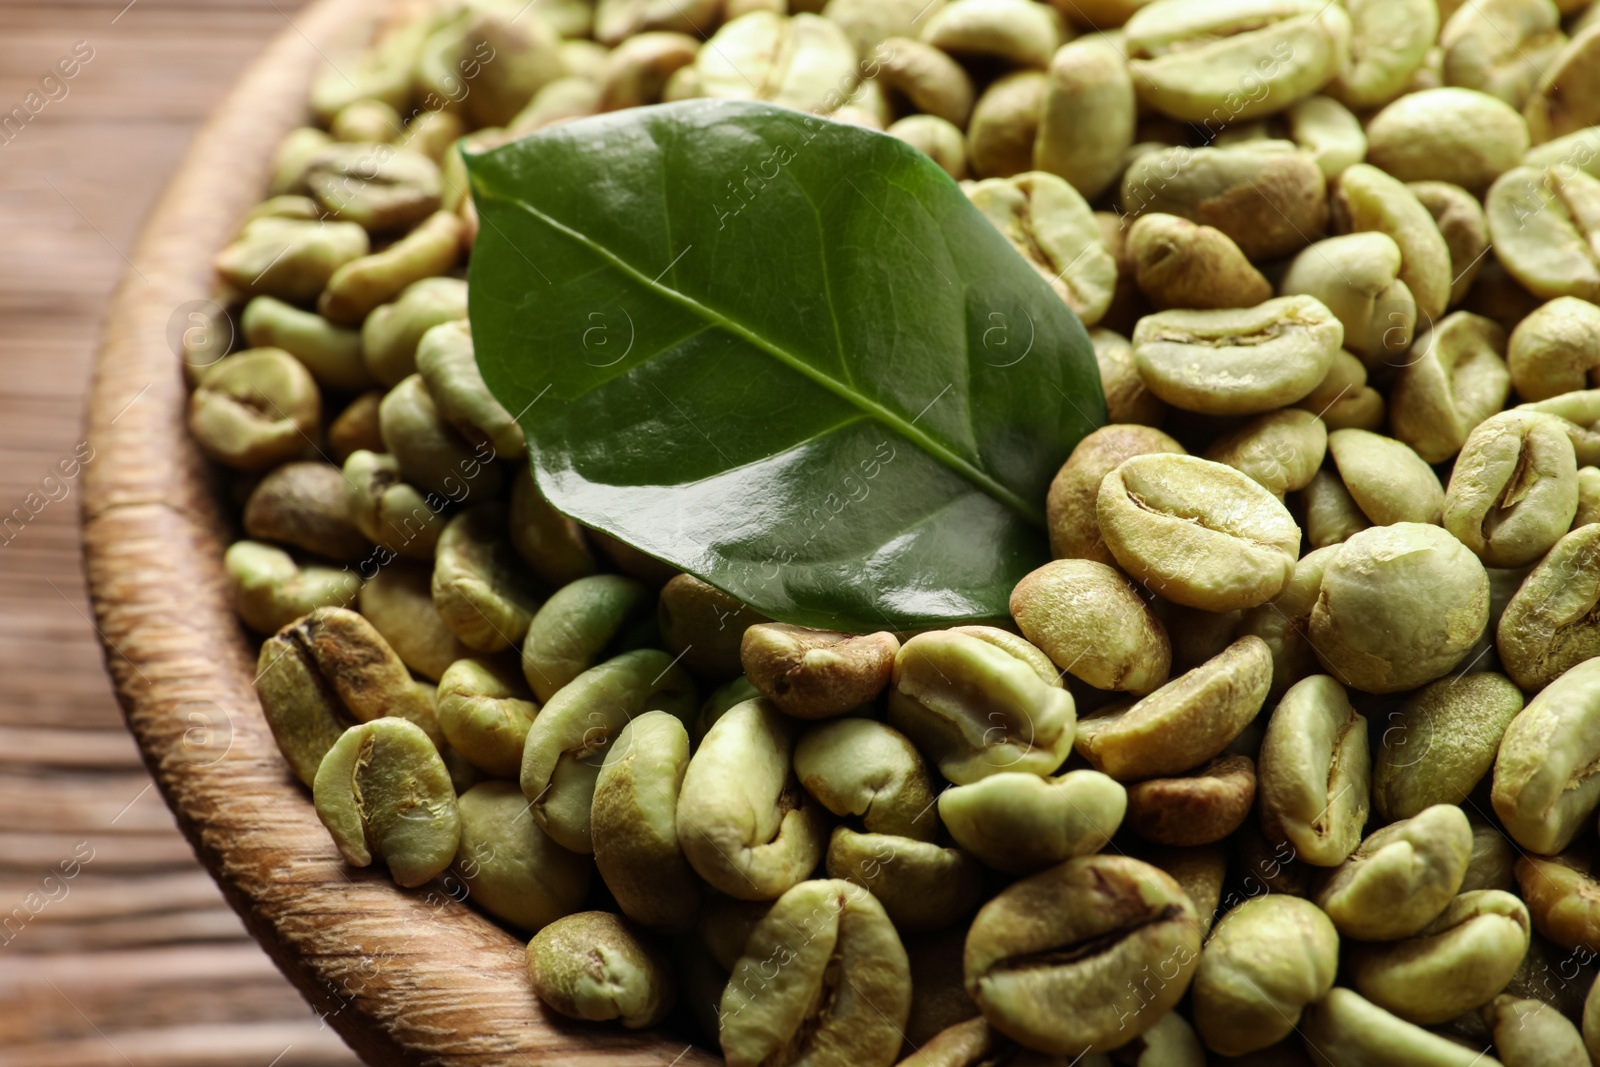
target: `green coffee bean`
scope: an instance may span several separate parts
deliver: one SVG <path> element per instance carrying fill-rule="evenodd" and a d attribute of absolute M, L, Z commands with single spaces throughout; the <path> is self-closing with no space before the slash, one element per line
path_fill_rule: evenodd
<path fill-rule="evenodd" d="M 523 454 L 525 443 L 522 429 L 487 389 L 476 363 L 469 324 L 463 317 L 428 328 L 416 342 L 414 362 L 442 418 L 474 446 L 486 440 L 500 457 L 512 458 Z M 445 313 L 446 301 L 441 300 L 439 310 L 413 316 L 408 330 L 437 314 Z M 407 289 L 407 294 L 414 293 L 424 282 Z M 368 319 L 369 323 L 385 309 L 380 308 Z M 400 308 L 408 297 L 403 296 L 400 304 L 390 306 Z"/>
<path fill-rule="evenodd" d="M 383 144 L 334 144 L 323 149 L 308 162 L 302 180 L 313 196 L 335 219 L 358 224 L 369 233 L 386 233 L 408 229 L 439 209 L 441 188 L 439 168 L 433 161 L 416 152 Z M 349 255 L 336 266 L 356 258 Z"/>
<path fill-rule="evenodd" d="M 306 365 L 319 384 L 328 389 L 355 393 L 377 384 L 361 358 L 360 333 L 334 325 L 315 313 L 303 311 L 271 296 L 257 296 L 249 302 L 242 313 L 241 326 L 249 345 L 254 348 L 277 348 L 288 352 Z"/>
<path fill-rule="evenodd" d="M 1047 498 L 1047 514 L 1052 554 L 1057 558 L 1092 560 L 1115 567 L 1117 562 L 1103 539 L 1097 511 L 1098 494 L 1104 478 L 1126 460 L 1136 456 L 1155 453 L 1186 454 L 1182 445 L 1166 434 L 1152 427 L 1111 425 L 1097 430 L 1083 438 L 1052 481 Z"/>
<path fill-rule="evenodd" d="M 224 567 L 228 577 L 230 598 L 235 610 L 247 625 L 260 633 L 272 633 L 320 607 L 344 607 L 353 604 L 361 592 L 361 579 L 349 570 L 313 565 L 301 565 L 280 548 L 243 539 L 231 545 L 225 554 Z"/>
<path fill-rule="evenodd" d="M 985 112 L 985 101 L 1006 87 L 1001 83 L 979 102 L 969 134 L 974 170 L 987 178 L 966 190 L 972 202 L 1088 327 L 1098 323 L 1110 306 L 1117 280 L 1117 264 L 1101 240 L 1099 227 L 1086 200 L 1071 184 L 1053 174 L 1027 169 L 1031 166 L 1033 134 L 1029 129 L 1017 149 L 1021 157 L 1013 164 L 989 161 L 983 153 L 996 154 L 1000 149 L 989 147 L 981 123 L 993 121 Z M 1043 79 L 1042 75 L 1026 73 L 1013 76 Z"/>
<path fill-rule="evenodd" d="M 528 733 L 522 757 L 520 782 L 536 821 L 562 846 L 581 853 L 592 853 L 591 810 L 595 787 L 609 744 L 633 718 L 649 710 L 663 710 L 685 720 L 698 704 L 692 680 L 668 655 L 657 650 L 636 650 L 616 657 L 584 672 L 551 697 L 540 711 Z"/>
<path fill-rule="evenodd" d="M 1511 837 L 1525 849 L 1551 855 L 1565 848 L 1591 819 L 1600 800 L 1600 776 L 1594 771 L 1600 748 L 1600 660 L 1588 659 L 1577 664 L 1544 687 L 1507 727 L 1496 758 L 1491 801 Z"/>
<path fill-rule="evenodd" d="M 1457 893 L 1464 879 L 1472 847 L 1472 830 L 1461 808 L 1443 803 L 1423 810 L 1409 819 L 1393 823 L 1366 838 L 1331 874 L 1318 893 L 1316 900 L 1343 935 L 1366 941 L 1395 941 L 1417 934 L 1438 918 Z"/>
<path fill-rule="evenodd" d="M 537 931 L 580 908 L 593 875 L 587 860 L 558 846 L 533 821 L 525 800 L 515 782 L 486 781 L 463 792 L 457 801 L 460 824 L 460 844 L 452 867 L 468 888 L 469 899 L 475 900 L 494 916 L 526 930 Z"/>
<path fill-rule="evenodd" d="M 733 597 L 690 575 L 681 574 L 668 581 L 661 590 L 657 616 L 663 643 L 668 650 L 683 656 L 683 662 L 693 670 L 712 677 L 725 678 L 740 674 L 743 670 L 740 651 L 744 633 L 753 625 L 772 621 Z"/>
<path fill-rule="evenodd" d="M 514 778 L 519 773 L 527 733 L 539 711 L 514 670 L 496 660 L 465 658 L 455 661 L 439 680 L 436 704 L 440 728 L 452 748 L 478 769 L 499 778 Z"/>
<path fill-rule="evenodd" d="M 667 711 L 647 711 L 627 723 L 608 750 L 595 782 L 591 814 L 591 833 L 596 867 L 625 915 L 644 926 L 672 930 L 684 929 L 692 922 L 700 903 L 699 885 L 685 857 L 676 826 L 678 798 L 690 757 L 689 736 L 681 720 Z"/>
<path fill-rule="evenodd" d="M 1178 216 L 1150 213 L 1141 216 L 1128 231 L 1126 249 L 1139 289 L 1157 309 L 1225 309 L 1254 307 L 1272 297 L 1272 286 L 1225 233 L 1208 226 L 1200 226 Z"/>
<path fill-rule="evenodd" d="M 1214 759 L 1185 776 L 1151 779 L 1129 786 L 1127 826 L 1144 839 L 1172 846 L 1196 846 L 1222 840 L 1237 830 L 1251 811 L 1256 793 L 1256 778 L 1253 760 L 1243 755 L 1225 755 Z"/>
<path fill-rule="evenodd" d="M 188 409 L 188 428 L 207 455 L 221 463 L 244 471 L 265 469 L 302 454 L 313 441 L 321 419 L 321 398 L 314 380 L 303 364 L 279 349 L 253 349 L 227 358 L 210 367 L 190 397 Z"/>
<path fill-rule="evenodd" d="M 409 376 L 386 395 L 379 406 L 380 430 L 387 451 L 393 455 L 405 480 L 418 488 L 445 495 L 455 503 L 477 495 L 489 498 L 499 492 L 502 474 L 492 461 L 496 454 L 487 444 L 473 448 L 443 421 L 420 375 Z"/>
<path fill-rule="evenodd" d="M 568 683 L 600 662 L 605 652 L 627 628 L 647 615 L 652 601 L 649 590 L 631 578 L 607 574 L 581 578 L 555 592 L 533 615 L 522 648 L 522 671 L 540 700 L 548 701 Z"/>
<path fill-rule="evenodd" d="M 900 646 L 894 635 L 885 632 L 856 636 L 775 623 L 760 623 L 746 628 L 740 642 L 740 658 L 746 676 L 766 698 L 787 714 L 802 719 L 821 719 L 840 715 L 874 699 L 889 682 Z"/>
<path fill-rule="evenodd" d="M 1400 249 L 1402 262 L 1398 276 L 1415 300 L 1419 321 L 1432 322 L 1442 318 L 1448 305 L 1453 277 L 1449 249 L 1432 215 L 1401 181 L 1370 165 L 1361 162 L 1343 171 L 1331 202 L 1336 226 L 1343 233 L 1383 232 L 1393 239 Z"/>
<path fill-rule="evenodd" d="M 345 490 L 346 509 L 350 519 L 363 536 L 392 553 L 418 559 L 431 560 L 446 521 L 428 497 L 401 480 L 398 462 L 391 455 L 364 450 L 353 451 L 345 462 L 342 474 Z"/>
<path fill-rule="evenodd" d="M 408 234 L 381 251 L 348 260 L 328 277 L 317 303 L 318 312 L 333 323 L 356 324 L 373 309 L 395 297 L 413 282 L 444 273 L 457 261 L 461 240 L 461 222 L 452 212 L 439 211 L 430 216 Z"/>
<path fill-rule="evenodd" d="M 1113 779 L 1096 771 L 1078 770 L 1050 779 L 1023 772 L 1001 772 L 971 784 L 949 788 L 938 796 L 938 815 L 956 842 L 991 868 L 1011 873 L 1032 873 L 1070 858 L 1098 851 L 1108 843 L 1121 823 L 1127 804 L 1127 791 Z"/>
<path fill-rule="evenodd" d="M 1501 995 L 1482 1008 L 1480 1013 L 1493 1036 L 1499 1057 L 1507 1067 L 1535 1067 L 1542 1064 L 1569 1064 L 1581 1066 L 1588 1056 L 1583 1039 L 1577 1027 L 1554 1008 L 1537 1000 Z"/>
<path fill-rule="evenodd" d="M 350 518 L 346 500 L 346 485 L 340 469 L 320 461 L 286 463 L 267 474 L 251 493 L 245 507 L 243 520 L 246 531 L 254 538 L 288 544 L 329 559 L 355 562 L 366 554 L 370 545 Z"/>
<path fill-rule="evenodd" d="M 264 217 L 248 222 L 237 239 L 218 254 L 214 263 L 220 276 L 237 290 L 250 296 L 270 295 L 295 304 L 316 300 L 340 269 L 368 254 L 367 232 L 355 223 Z"/>
<path fill-rule="evenodd" d="M 455 661 L 474 655 L 474 650 L 461 643 L 439 614 L 431 589 L 431 567 L 407 560 L 394 560 L 379 568 L 361 587 L 360 612 L 392 647 L 407 667 L 436 682 Z"/>
<path fill-rule="evenodd" d="M 565 916 L 546 925 L 536 933 L 527 948 L 528 969 L 535 993 L 552 1009 L 571 1018 L 594 1021 L 617 1020 L 632 1030 L 655 1026 L 669 1014 L 675 1002 L 670 964 L 658 949 L 638 936 L 618 915 L 602 911 L 587 911 Z"/>
<path fill-rule="evenodd" d="M 961 849 L 945 848 L 931 842 L 885 834 L 860 833 L 842 825 L 833 830 L 824 864 L 830 878 L 837 878 L 870 891 L 881 904 L 898 931 L 909 933 L 942 929 L 969 915 L 979 899 L 982 879 L 979 862 Z"/>
<path fill-rule="evenodd" d="M 992 58 L 1014 67 L 1045 68 L 1060 43 L 1060 26 L 1049 9 L 1016 0 L 954 0 L 933 10 L 922 27 L 921 36 L 923 41 L 961 59 Z"/>
<path fill-rule="evenodd" d="M 506 532 L 507 511 L 502 504 L 477 504 L 451 519 L 439 536 L 432 582 L 432 594 L 441 617 L 462 642 L 479 651 L 494 652 L 523 642 L 532 618 L 540 605 L 540 598 L 519 567 Z"/>
<path fill-rule="evenodd" d="M 1370 773 L 1366 719 L 1354 710 L 1342 685 L 1326 675 L 1313 675 L 1293 684 L 1272 713 L 1258 758 L 1261 827 L 1270 841 L 1288 843 L 1294 857 L 1315 866 L 1333 867 L 1343 862 L 1358 846 L 1369 811 Z"/>
<path fill-rule="evenodd" d="M 934 811 L 935 796 L 929 775 L 919 752 L 903 734 L 884 724 L 869 719 L 843 718 L 818 724 L 801 735 L 794 751 L 794 768 L 802 787 L 825 808 L 837 816 L 859 816 L 868 833 L 931 841 L 937 833 L 938 819 Z"/>
<path fill-rule="evenodd" d="M 1061 176 L 1088 199 L 1099 198 L 1119 176 L 1135 134 L 1137 108 L 1133 81 L 1121 53 L 1103 41 L 1081 40 L 1061 47 L 1050 60 L 1047 84 L 1033 156 L 1033 167 Z"/>
<path fill-rule="evenodd" d="M 1406 819 L 1435 804 L 1461 804 L 1491 769 L 1507 726 L 1523 708 L 1523 695 L 1510 680 L 1499 674 L 1484 672 L 1437 680 L 1412 694 L 1398 710 L 1389 714 L 1374 764 L 1372 788 L 1374 807 L 1385 820 Z"/>
<path fill-rule="evenodd" d="M 1500 1062 L 1487 1056 L 1483 1050 L 1467 1047 L 1418 1027 L 1390 1014 L 1349 989 L 1335 987 L 1325 998 L 1307 1010 L 1300 1030 L 1307 1049 L 1314 1051 L 1320 1064 L 1337 1066 L 1359 1064 L 1374 1067 L 1500 1067 Z"/>
<path fill-rule="evenodd" d="M 1473 428 L 1454 466 L 1444 504 L 1444 525 L 1488 566 L 1511 568 L 1527 566 L 1544 556 L 1570 528 L 1578 503 L 1577 463 L 1571 443 L 1557 418 L 1539 413 L 1514 411 L 1496 414 Z"/>
<path fill-rule="evenodd" d="M 349 727 L 322 760 L 313 781 L 316 810 L 345 860 L 357 867 L 369 866 L 375 858 L 383 861 L 399 886 L 411 887 L 423 884 L 449 867 L 456 855 L 460 836 L 460 823 L 454 788 L 436 747 L 423 730 L 404 719 L 388 717 Z"/>
<path fill-rule="evenodd" d="M 1048 655 L 1053 663 L 1097 688 L 1146 695 L 1167 681 L 1172 652 L 1166 631 L 1128 582 L 1115 569 L 1091 560 L 1057 560 L 1027 575 L 1011 594 L 1010 609 L 1025 637 Z"/>
<path fill-rule="evenodd" d="M 894 660 L 888 722 L 912 740 L 945 777 L 959 786 L 1007 770 L 1047 774 L 1058 768 L 1070 751 L 1076 719 L 1074 703 L 1054 671 L 1031 657 L 1008 650 L 972 634 L 946 630 L 919 634 L 903 646 Z"/>

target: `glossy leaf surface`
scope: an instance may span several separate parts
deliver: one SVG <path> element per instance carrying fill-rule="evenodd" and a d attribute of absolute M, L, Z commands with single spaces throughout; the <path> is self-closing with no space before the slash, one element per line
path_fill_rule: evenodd
<path fill-rule="evenodd" d="M 526 429 L 537 484 L 559 510 L 698 576 L 780 620 L 845 630 L 898 629 L 1004 616 L 1012 585 L 1049 556 L 1043 526 L 1047 484 L 1078 439 L 1105 419 L 1097 368 L 1083 326 L 933 162 L 893 137 L 767 105 L 697 100 L 574 121 L 468 158 L 481 225 L 470 269 L 470 313 L 479 362 L 489 387 Z"/>

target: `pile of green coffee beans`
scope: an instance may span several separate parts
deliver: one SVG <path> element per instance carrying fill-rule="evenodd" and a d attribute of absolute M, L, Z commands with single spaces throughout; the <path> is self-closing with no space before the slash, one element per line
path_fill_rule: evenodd
<path fill-rule="evenodd" d="M 694 1027 L 736 1067 L 1027 1064 L 1569 1065 L 1600 1061 L 1600 883 L 1592 866 L 1600 791 L 1600 388 L 1600 61 L 1600 4 L 1528 0 L 789 0 L 484 0 L 396 12 L 365 57 L 315 84 L 310 125 L 283 141 L 270 193 L 218 259 L 223 311 L 245 342 L 229 355 L 221 328 L 188 336 L 192 433 L 232 475 L 245 533 L 225 561 L 239 616 L 263 636 L 258 692 L 275 736 L 345 858 L 415 887 L 450 872 L 477 907 L 529 936 L 530 980 L 550 1009 L 584 1019 Z M 477 374 L 462 276 L 477 225 L 455 142 L 489 145 L 572 117 L 661 100 L 754 96 L 902 136 L 939 162 L 1091 328 L 1113 423 L 1086 438 L 1061 469 L 1047 500 L 1054 559 L 1016 587 L 1012 624 L 844 636 L 783 625 L 554 512 L 529 479 L 521 432 Z"/>

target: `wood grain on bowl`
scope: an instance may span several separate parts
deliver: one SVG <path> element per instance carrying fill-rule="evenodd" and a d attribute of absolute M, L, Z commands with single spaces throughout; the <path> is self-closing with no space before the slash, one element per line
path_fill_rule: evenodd
<path fill-rule="evenodd" d="M 306 88 L 320 56 L 384 6 L 369 0 L 324 0 L 300 13 L 214 114 L 152 217 L 109 314 L 88 410 L 89 438 L 100 458 L 84 474 L 85 561 L 95 617 L 117 695 L 146 762 L 194 849 L 254 936 L 319 1012 L 371 1064 L 461 1065 L 566 1064 L 710 1066 L 717 1059 L 675 1037 L 572 1023 L 546 1011 L 531 992 L 522 942 L 459 901 L 460 886 L 399 890 L 380 872 L 345 867 L 274 744 L 253 690 L 257 644 L 235 619 L 227 599 L 222 563 L 229 521 L 217 498 L 218 483 L 184 429 L 187 392 L 171 336 L 188 325 L 186 309 L 212 295 L 212 258 L 264 191 L 269 160 L 281 135 L 304 120 Z"/>

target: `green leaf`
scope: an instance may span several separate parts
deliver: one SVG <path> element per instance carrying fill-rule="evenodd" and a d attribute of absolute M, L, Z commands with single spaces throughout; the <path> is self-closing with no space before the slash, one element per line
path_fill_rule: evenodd
<path fill-rule="evenodd" d="M 779 620 L 845 630 L 900 629 L 1004 617 L 1013 584 L 1048 557 L 1043 508 L 1049 481 L 1081 436 L 1105 420 L 1093 350 L 1078 319 L 930 159 L 893 137 L 765 104 L 693 101 L 581 119 L 467 158 L 481 225 L 470 268 L 470 314 L 479 362 L 489 388 L 526 429 L 536 482 L 558 510 L 696 575 Z"/>

